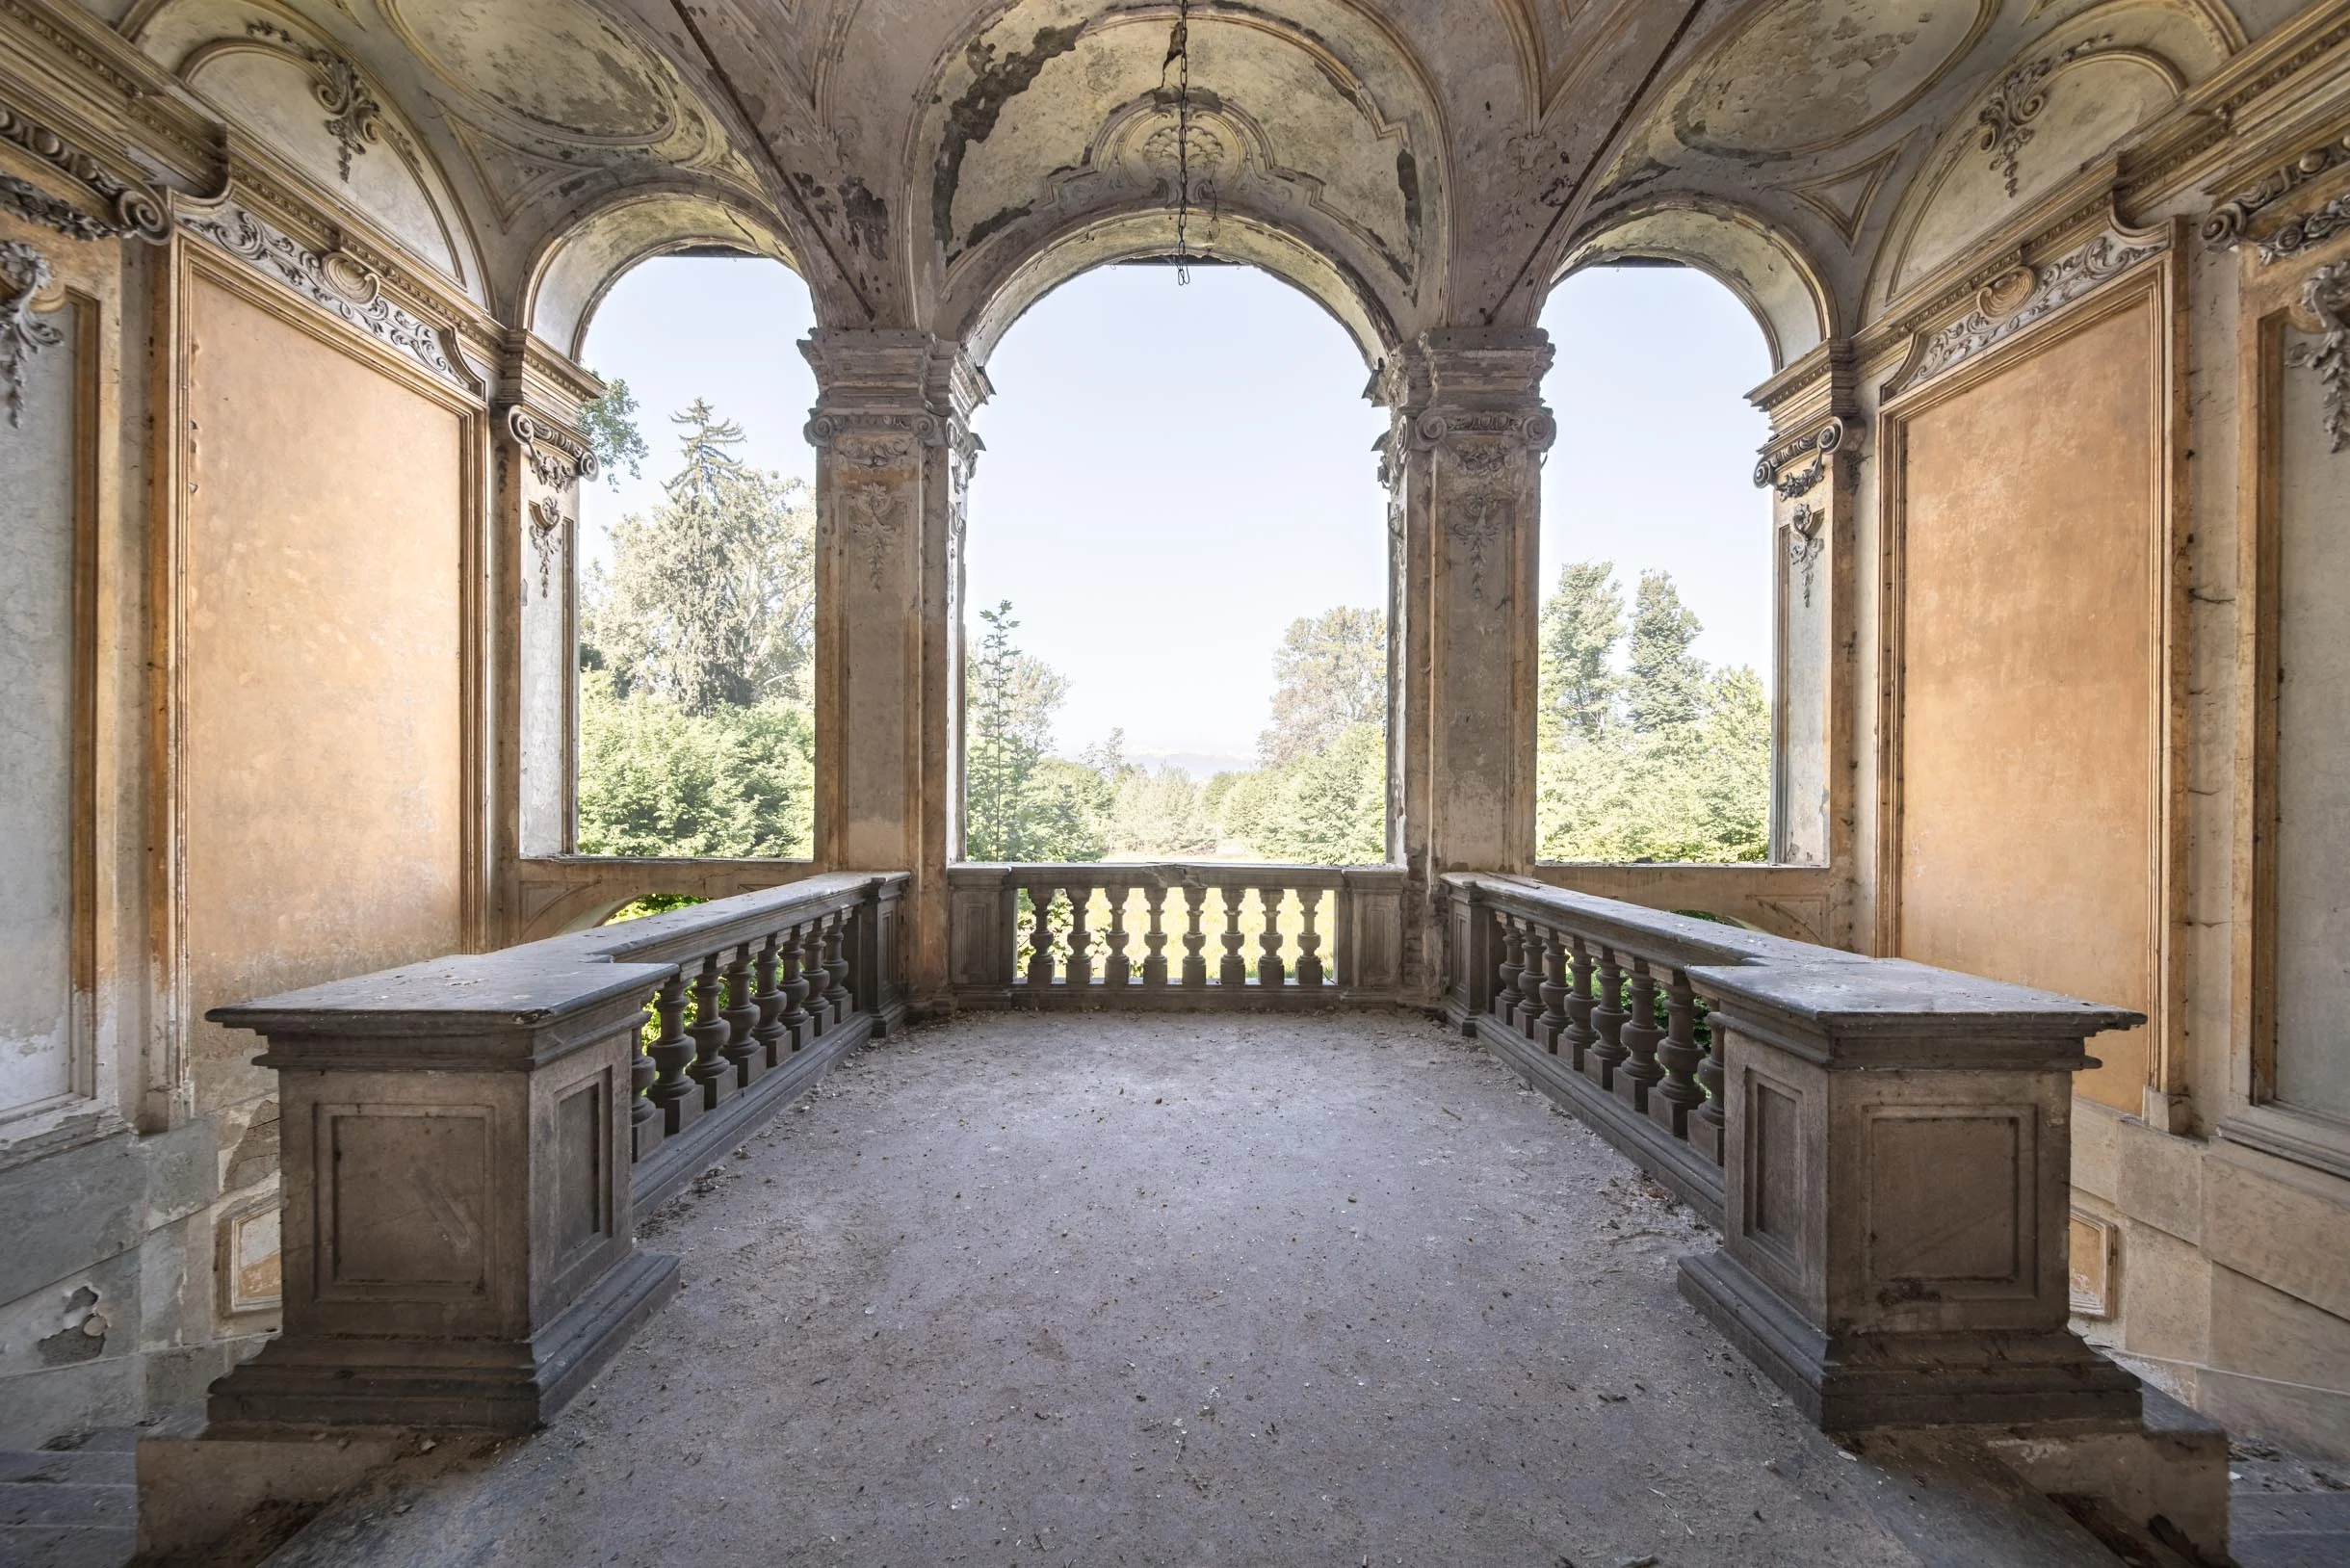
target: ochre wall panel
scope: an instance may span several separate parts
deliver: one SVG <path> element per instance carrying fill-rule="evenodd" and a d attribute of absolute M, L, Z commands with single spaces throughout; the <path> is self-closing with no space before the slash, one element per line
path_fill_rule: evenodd
<path fill-rule="evenodd" d="M 463 861 L 461 425 L 453 412 L 199 274 L 190 287 L 189 475 L 184 542 L 182 781 L 187 947 L 193 1010 L 446 953 L 460 947 Z M 271 1090 L 271 1074 L 248 1065 L 257 1042 L 196 1023 L 192 1049 L 199 1107 Z"/>
<path fill-rule="evenodd" d="M 2155 904 L 2160 641 L 2156 587 L 2163 463 L 2158 302 L 2151 293 L 2137 304 L 2008 362 L 2006 368 L 1905 417 L 1898 906 L 1902 956 L 2153 1012 L 2158 968 Z M 2146 1030 L 2093 1040 L 2102 1067 L 2079 1080 L 2079 1091 L 2136 1112 L 2150 1055 Z"/>

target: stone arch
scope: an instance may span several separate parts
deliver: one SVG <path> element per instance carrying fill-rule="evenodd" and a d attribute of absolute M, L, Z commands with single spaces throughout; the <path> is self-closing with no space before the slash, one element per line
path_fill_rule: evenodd
<path fill-rule="evenodd" d="M 1588 266 L 1640 258 L 1686 265 L 1718 280 L 1746 305 L 1762 330 L 1775 369 L 1783 369 L 1839 331 L 1834 296 L 1805 252 L 1779 229 L 1738 207 L 1699 196 L 1663 197 L 1611 215 L 1572 246 L 1552 286 Z"/>
<path fill-rule="evenodd" d="M 532 334 L 577 360 L 597 306 L 619 277 L 646 259 L 706 247 L 775 259 L 808 281 L 795 251 L 770 218 L 723 194 L 691 189 L 635 189 L 623 193 L 573 222 L 546 242 L 529 268 L 520 317 Z M 820 320 L 824 301 L 818 292 Z"/>
<path fill-rule="evenodd" d="M 974 362 L 984 364 L 1005 332 L 1035 302 L 1079 274 L 1116 262 L 1170 256 L 1163 212 L 1156 207 L 1075 225 L 983 279 L 966 297 L 951 301 L 941 334 L 961 339 Z M 1345 265 L 1278 227 L 1226 214 L 1215 260 L 1254 265 L 1308 296 L 1344 327 L 1372 370 L 1393 355 L 1401 341 L 1396 325 L 1376 297 Z"/>
<path fill-rule="evenodd" d="M 1449 147 L 1441 100 L 1421 63 L 1375 13 L 1346 0 L 1309 0 L 1293 17 L 1244 6 L 1199 6 L 1191 13 L 1188 160 L 1195 196 L 1190 243 L 1214 253 L 1264 265 L 1320 300 L 1367 344 L 1366 322 L 1387 319 L 1409 330 L 1440 318 L 1449 257 Z M 1169 0 L 1070 20 L 1049 0 L 1010 0 L 977 26 L 963 48 L 947 50 L 918 97 L 929 106 L 910 128 L 898 232 L 920 290 L 939 301 L 938 330 L 978 320 L 1006 280 L 1031 274 L 1036 258 L 1115 238 L 1109 250 L 1074 266 L 1173 248 L 1176 115 L 1163 76 L 1176 8 Z"/>

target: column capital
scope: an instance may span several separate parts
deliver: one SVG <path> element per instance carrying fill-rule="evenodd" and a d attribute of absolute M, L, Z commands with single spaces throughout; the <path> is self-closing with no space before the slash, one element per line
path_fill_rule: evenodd
<path fill-rule="evenodd" d="M 1394 410 L 1409 446 L 1421 450 L 1454 446 L 1465 436 L 1495 438 L 1536 454 L 1546 451 L 1556 435 L 1555 422 L 1541 403 L 1540 384 L 1554 356 L 1546 333 L 1538 328 L 1449 327 L 1425 332 L 1382 369 L 1373 399 Z"/>
<path fill-rule="evenodd" d="M 960 343 L 924 331 L 892 328 L 859 329 L 818 327 L 798 346 L 817 377 L 820 395 L 805 432 L 812 445 L 827 449 L 837 436 L 849 431 L 908 434 L 924 446 L 967 447 L 969 416 L 992 393 L 983 371 L 968 356 Z"/>

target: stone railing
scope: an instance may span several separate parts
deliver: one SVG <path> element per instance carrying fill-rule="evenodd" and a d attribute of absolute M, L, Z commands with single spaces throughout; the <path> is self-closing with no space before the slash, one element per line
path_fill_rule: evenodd
<path fill-rule="evenodd" d="M 2087 1036 L 2144 1023 L 2142 1014 L 1894 960 L 1872 958 L 1503 876 L 1444 875 L 1445 1014 L 1721 1227 L 1721 1248 L 1682 1262 L 1682 1293 L 1820 1424 L 1836 1430 L 1879 1424 L 2138 1418 L 2138 1385 L 2068 1330 L 2071 1075 L 2088 1065 Z"/>
<path fill-rule="evenodd" d="M 957 1005 L 964 1007 L 1276 1008 L 1395 1000 L 1399 989 L 1402 869 L 1203 862 L 966 865 L 949 869 L 952 914 L 951 980 Z"/>
<path fill-rule="evenodd" d="M 898 910 L 904 875 L 834 875 L 487 954 L 455 956 L 211 1011 L 213 1021 L 265 1034 L 282 1103 L 283 1333 L 212 1390 L 216 1431 L 333 1425 L 528 1429 L 572 1395 L 677 1285 L 676 1260 L 637 1248 L 634 1219 L 741 1140 L 854 1046 L 901 1025 Z"/>

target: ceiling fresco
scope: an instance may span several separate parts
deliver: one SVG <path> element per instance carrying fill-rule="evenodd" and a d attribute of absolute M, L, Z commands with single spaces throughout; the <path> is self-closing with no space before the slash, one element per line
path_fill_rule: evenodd
<path fill-rule="evenodd" d="M 1382 346 L 1438 326 L 1527 323 L 1564 268 L 1636 254 L 1705 265 L 1749 299 L 1784 357 L 1930 277 L 1976 240 L 2177 118 L 2183 97 L 2290 11 L 2277 0 L 85 0 L 259 147 L 372 216 L 388 238 L 491 301 L 545 309 L 548 341 L 565 348 L 614 274 L 661 249 L 714 244 L 783 257 L 807 277 L 824 320 L 988 337 L 1029 301 L 1084 267 L 1177 248 L 1199 254 L 1271 267 L 1332 307 L 1377 359 Z M 352 91 L 372 106 L 356 118 L 332 110 Z"/>

